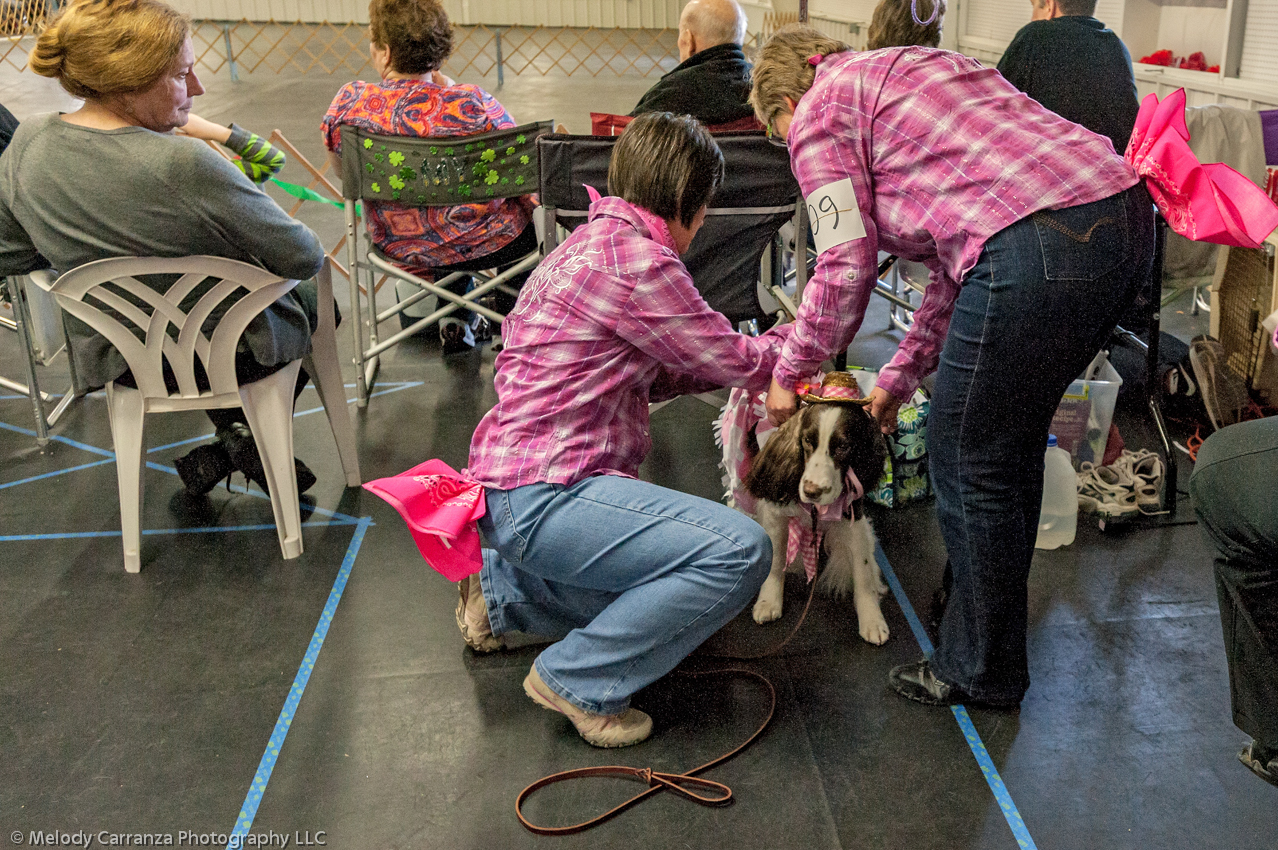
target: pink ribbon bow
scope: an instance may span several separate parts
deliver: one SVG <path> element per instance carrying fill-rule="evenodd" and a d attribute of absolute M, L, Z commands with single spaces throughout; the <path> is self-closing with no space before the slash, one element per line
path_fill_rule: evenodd
<path fill-rule="evenodd" d="M 390 503 L 406 522 L 420 552 L 430 566 L 450 581 L 458 581 L 481 570 L 483 564 L 477 522 L 487 512 L 483 486 L 463 473 L 458 473 L 441 460 L 432 459 L 395 476 L 375 480 L 364 484 L 364 488 Z"/>
<path fill-rule="evenodd" d="M 1278 208 L 1260 188 L 1234 169 L 1221 163 L 1202 165 L 1188 146 L 1189 135 L 1185 119 L 1185 92 L 1180 88 L 1160 103 L 1156 95 L 1147 95 L 1142 102 L 1133 132 L 1124 157 L 1145 181 L 1153 199 L 1173 230 L 1188 239 L 1255 249 L 1278 225 Z"/>

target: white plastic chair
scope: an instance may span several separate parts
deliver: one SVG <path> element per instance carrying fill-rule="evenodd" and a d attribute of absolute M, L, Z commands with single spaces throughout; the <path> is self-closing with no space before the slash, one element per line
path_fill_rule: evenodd
<path fill-rule="evenodd" d="M 140 521 L 144 423 L 145 413 L 243 407 L 263 463 L 283 557 L 296 558 L 303 550 L 299 501 L 293 456 L 293 393 L 302 360 L 294 361 L 266 378 L 241 386 L 235 375 L 235 349 L 250 320 L 298 284 L 257 267 L 227 258 L 196 256 L 181 258 L 110 258 L 89 263 L 59 276 L 50 289 L 62 308 L 104 336 L 126 359 L 138 390 L 110 383 L 106 385 L 119 488 L 125 567 L 132 574 L 140 571 Z M 349 417 L 337 358 L 331 274 L 328 260 L 317 277 L 319 325 L 312 337 L 312 352 L 305 360 L 333 430 L 348 487 L 361 484 L 353 428 Z M 242 288 L 248 291 L 230 307 L 207 338 L 201 328 L 215 308 Z M 180 275 L 163 294 L 136 278 L 142 275 Z M 179 306 L 195 288 L 210 278 L 217 280 L 186 313 Z M 178 383 L 178 390 L 170 394 L 164 382 L 163 363 L 167 360 Z M 198 360 L 204 367 L 211 388 L 202 392 L 196 385 L 195 366 Z M 85 298 L 93 299 L 119 315 L 108 314 Z M 143 331 L 143 340 L 136 337 L 130 325 Z"/>

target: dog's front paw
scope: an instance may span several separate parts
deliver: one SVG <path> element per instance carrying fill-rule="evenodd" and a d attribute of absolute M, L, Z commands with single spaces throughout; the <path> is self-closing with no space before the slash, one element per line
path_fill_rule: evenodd
<path fill-rule="evenodd" d="M 887 641 L 890 635 L 889 629 L 884 619 L 880 616 L 867 622 L 864 618 L 860 624 L 859 634 L 866 642 L 876 645 L 882 645 Z"/>
<path fill-rule="evenodd" d="M 754 605 L 752 614 L 755 622 L 759 624 L 765 624 L 776 620 L 780 618 L 782 611 L 782 605 L 780 600 L 767 599 L 761 594 Z"/>

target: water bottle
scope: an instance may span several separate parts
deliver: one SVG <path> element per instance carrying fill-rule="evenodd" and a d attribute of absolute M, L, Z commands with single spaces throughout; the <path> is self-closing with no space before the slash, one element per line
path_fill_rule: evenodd
<path fill-rule="evenodd" d="M 1072 543 L 1075 537 L 1078 511 L 1077 480 L 1069 453 L 1057 445 L 1056 435 L 1049 435 L 1046 452 L 1042 501 L 1035 548 L 1048 550 Z"/>

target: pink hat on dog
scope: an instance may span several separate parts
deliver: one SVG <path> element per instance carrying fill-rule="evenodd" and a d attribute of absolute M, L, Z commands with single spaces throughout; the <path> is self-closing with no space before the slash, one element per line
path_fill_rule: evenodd
<path fill-rule="evenodd" d="M 861 391 L 855 377 L 849 372 L 831 372 L 825 375 L 820 387 L 813 390 L 809 385 L 807 393 L 801 387 L 798 395 L 802 400 L 811 403 L 853 404 L 863 406 L 869 405 L 872 400 L 868 397 L 862 397 Z"/>

